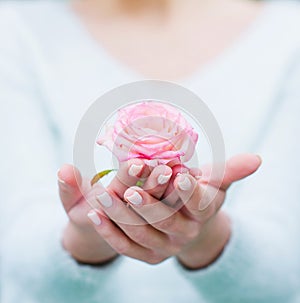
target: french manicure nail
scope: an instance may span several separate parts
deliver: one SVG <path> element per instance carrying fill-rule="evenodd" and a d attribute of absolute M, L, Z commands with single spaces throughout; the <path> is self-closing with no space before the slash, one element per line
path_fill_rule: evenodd
<path fill-rule="evenodd" d="M 65 181 L 61 179 L 59 175 L 60 171 L 60 169 L 58 169 L 56 173 L 58 182 L 61 184 L 64 184 L 65 186 L 66 182 Z"/>
<path fill-rule="evenodd" d="M 190 189 L 192 184 L 191 183 L 191 182 L 187 176 L 180 174 L 179 175 L 178 180 L 177 182 L 178 186 L 181 190 L 186 191 Z"/>
<path fill-rule="evenodd" d="M 138 175 L 141 171 L 143 167 L 142 163 L 141 165 L 138 165 L 132 164 L 129 169 L 128 172 L 128 173 L 130 176 L 134 176 L 134 177 Z"/>
<path fill-rule="evenodd" d="M 103 193 L 97 196 L 96 197 L 96 198 L 103 206 L 109 208 L 107 207 L 111 207 L 113 202 L 111 197 L 110 196 L 107 192 L 103 192 Z"/>
<path fill-rule="evenodd" d="M 260 160 L 258 161 L 262 162 L 262 157 L 260 155 L 256 154 L 256 157 Z"/>
<path fill-rule="evenodd" d="M 58 177 L 58 183 L 62 184 L 63 185 L 67 185 L 67 183 L 63 180 Z"/>
<path fill-rule="evenodd" d="M 172 173 L 168 175 L 162 175 L 164 174 L 159 175 L 157 179 L 158 184 L 162 185 L 167 183 L 170 179 L 172 175 Z"/>
<path fill-rule="evenodd" d="M 138 205 L 142 203 L 142 199 L 143 200 L 141 195 L 136 191 L 133 191 L 135 192 L 131 195 L 126 197 L 128 201 L 135 205 Z"/>
<path fill-rule="evenodd" d="M 153 160 L 148 160 L 147 164 L 151 167 L 154 167 L 158 165 L 158 160 L 156 159 L 151 159 Z"/>
<path fill-rule="evenodd" d="M 91 210 L 87 215 L 90 220 L 96 225 L 99 226 L 101 224 L 101 220 L 97 214 L 94 210 Z"/>

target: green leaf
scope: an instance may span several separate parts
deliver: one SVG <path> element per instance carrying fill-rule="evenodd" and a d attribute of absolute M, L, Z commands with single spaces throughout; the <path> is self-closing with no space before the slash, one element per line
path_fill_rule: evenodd
<path fill-rule="evenodd" d="M 141 187 L 143 187 L 144 183 L 144 182 L 140 180 L 136 182 L 136 186 Z"/>
<path fill-rule="evenodd" d="M 98 173 L 93 177 L 90 183 L 91 183 L 91 187 L 92 186 L 96 183 L 102 178 L 110 173 L 114 171 L 117 171 L 117 169 L 107 169 L 109 170 L 105 170 Z"/>

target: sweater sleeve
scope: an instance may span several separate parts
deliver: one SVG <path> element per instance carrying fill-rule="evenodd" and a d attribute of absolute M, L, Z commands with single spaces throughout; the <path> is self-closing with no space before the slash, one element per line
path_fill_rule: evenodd
<path fill-rule="evenodd" d="M 270 118 L 265 129 L 261 130 L 263 137 L 262 143 L 257 151 L 263 157 L 263 165 L 257 173 L 234 187 L 228 195 L 229 199 L 227 209 L 232 222 L 232 236 L 223 253 L 218 260 L 206 269 L 195 271 L 188 271 L 178 265 L 178 269 L 195 287 L 204 297 L 209 302 L 298 302 L 300 295 L 299 287 L 300 283 L 300 244 L 299 240 L 300 186 L 299 176 L 300 162 L 299 158 L 300 148 L 298 137 L 300 130 L 299 116 L 300 110 L 300 63 L 300 55 L 293 61 L 283 78 L 272 106 Z M 235 198 L 230 200 L 231 195 Z"/>
<path fill-rule="evenodd" d="M 43 105 L 45 101 L 35 69 L 37 63 L 32 60 L 30 45 L 30 38 L 16 12 L 10 7 L 1 4 L 0 9 L 0 136 L 1 140 L 0 163 L 1 170 L 0 179 L 1 196 L 0 205 L 0 225 L 1 241 L 0 245 L 1 267 L 1 297 L 0 301 L 4 303 L 26 302 L 85 302 L 88 297 L 90 302 L 99 302 L 102 296 L 107 296 L 106 282 L 120 261 L 116 261 L 106 266 L 96 268 L 77 264 L 61 246 L 61 234 L 67 220 L 57 194 L 56 175 L 60 150 L 57 143 L 56 134 L 51 125 L 48 114 Z"/>

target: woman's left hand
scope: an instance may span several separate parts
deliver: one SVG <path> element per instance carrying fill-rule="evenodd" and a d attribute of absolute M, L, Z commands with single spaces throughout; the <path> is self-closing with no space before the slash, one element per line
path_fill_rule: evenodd
<path fill-rule="evenodd" d="M 219 180 L 220 186 L 206 181 L 205 177 L 197 178 L 191 173 L 177 174 L 176 169 L 162 165 L 158 166 L 153 170 L 142 188 L 134 186 L 127 189 L 122 199 L 114 192 L 109 187 L 97 195 L 101 211 L 90 210 L 89 218 L 96 216 L 101 220 L 93 220 L 95 229 L 104 240 L 118 253 L 152 264 L 157 264 L 172 256 L 176 256 L 183 265 L 189 268 L 201 268 L 210 264 L 219 256 L 230 237 L 230 222 L 225 213 L 219 210 L 224 201 L 227 188 L 234 182 L 248 176 L 257 170 L 261 164 L 261 160 L 257 155 L 243 154 L 232 158 L 226 162 L 225 174 L 223 180 Z M 112 203 L 106 204 L 103 197 L 111 199 Z M 128 202 L 127 206 L 124 201 Z"/>

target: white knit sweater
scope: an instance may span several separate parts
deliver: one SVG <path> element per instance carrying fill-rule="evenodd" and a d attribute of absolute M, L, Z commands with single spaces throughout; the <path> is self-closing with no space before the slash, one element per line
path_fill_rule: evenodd
<path fill-rule="evenodd" d="M 155 267 L 123 256 L 107 267 L 95 268 L 79 265 L 61 248 L 60 241 L 63 228 L 67 219 L 59 202 L 56 185 L 56 171 L 63 162 L 72 162 L 72 141 L 79 121 L 89 104 L 106 91 L 118 85 L 142 78 L 139 74 L 123 65 L 108 54 L 91 38 L 64 2 L 19 2 L 0 5 L 0 136 L 1 140 L 0 175 L 1 197 L 0 205 L 1 243 L 1 303 L 116 302 L 281 302 L 300 302 L 300 185 L 299 176 L 300 164 L 299 123 L 300 103 L 300 7 L 296 2 L 282 1 L 269 3 L 259 17 L 237 41 L 213 62 L 179 83 L 196 92 L 208 105 L 216 117 L 223 131 L 228 156 L 245 151 L 260 153 L 264 163 L 258 173 L 245 181 L 240 182 L 229 191 L 225 206 L 232 219 L 233 227 L 232 237 L 221 257 L 207 269 L 190 272 L 182 268 L 172 258 Z"/>

